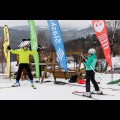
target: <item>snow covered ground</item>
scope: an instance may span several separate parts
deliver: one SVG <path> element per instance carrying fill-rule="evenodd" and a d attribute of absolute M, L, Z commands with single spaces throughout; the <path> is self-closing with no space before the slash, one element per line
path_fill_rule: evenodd
<path fill-rule="evenodd" d="M 0 100 L 92 100 L 91 98 L 87 98 L 82 96 L 77 96 L 72 94 L 73 91 L 80 91 L 85 92 L 85 85 L 80 85 L 76 83 L 72 83 L 71 85 L 68 84 L 64 85 L 60 85 L 54 84 L 54 79 L 51 73 L 50 77 L 46 78 L 45 81 L 52 81 L 50 82 L 45 82 L 41 84 L 39 83 L 35 83 L 37 89 L 35 89 L 31 88 L 30 83 L 29 81 L 21 81 L 21 86 L 16 88 L 9 87 L 15 83 L 15 79 L 12 79 L 10 80 L 5 77 L 5 74 L 0 74 Z M 101 100 L 120 100 L 120 88 L 119 84 L 111 85 L 106 84 L 111 81 L 111 75 L 109 74 L 101 73 L 97 73 L 96 76 L 95 75 L 97 81 L 101 83 L 99 85 L 104 94 L 111 94 L 109 95 L 104 96 L 102 95 L 93 95 L 93 97 L 98 99 Z M 14 62 L 10 65 L 12 65 L 12 71 L 17 71 L 18 66 L 16 66 L 16 62 Z M 120 79 L 120 74 L 114 74 L 113 77 L 114 80 Z M 57 78 L 57 81 L 68 82 L 67 80 Z M 91 91 L 94 90 L 94 89 L 91 83 Z M 68 66 L 71 67 L 75 66 L 72 64 Z M 39 79 L 34 79 L 34 81 L 38 80 Z M 114 95 L 115 96 L 110 96 L 110 95 Z"/>
<path fill-rule="evenodd" d="M 41 84 L 39 83 L 35 83 L 37 89 L 35 89 L 31 88 L 29 81 L 21 81 L 21 86 L 16 88 L 9 87 L 13 84 L 14 84 L 15 80 L 4 79 L 4 78 L 1 74 L 0 85 L 0 100 L 93 100 L 90 98 L 88 98 L 80 96 L 73 95 L 72 92 L 76 90 L 77 91 L 81 91 L 85 92 L 85 85 L 77 86 L 80 84 L 75 83 L 71 85 L 65 84 L 67 85 L 60 85 L 54 84 L 54 80 L 52 76 L 52 75 L 48 78 L 44 80 L 47 81 L 52 81 L 50 82 L 46 82 Z M 107 95 L 106 96 L 100 95 L 93 95 L 93 97 L 102 100 L 120 100 L 120 88 L 119 84 L 111 85 L 107 85 L 108 82 L 111 81 L 111 75 L 109 74 L 103 74 L 97 73 L 96 76 L 96 80 L 100 82 L 99 86 L 103 88 L 100 89 L 106 94 L 110 94 L 115 96 L 111 96 Z M 120 78 L 120 74 L 114 74 L 114 80 L 115 80 Z M 69 82 L 63 79 L 57 79 L 57 81 L 58 81 Z M 93 90 L 93 87 L 91 83 L 91 90 Z M 35 82 L 38 79 L 34 79 Z M 7 88 L 8 87 L 10 88 Z M 111 89 L 112 88 L 114 89 Z"/>

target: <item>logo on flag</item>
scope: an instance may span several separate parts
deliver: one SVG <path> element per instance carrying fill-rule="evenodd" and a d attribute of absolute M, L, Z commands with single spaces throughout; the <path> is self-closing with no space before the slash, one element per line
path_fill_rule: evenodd
<path fill-rule="evenodd" d="M 61 60 L 61 62 L 64 56 L 64 51 L 63 50 L 59 48 L 59 50 L 57 52 L 59 60 Z"/>

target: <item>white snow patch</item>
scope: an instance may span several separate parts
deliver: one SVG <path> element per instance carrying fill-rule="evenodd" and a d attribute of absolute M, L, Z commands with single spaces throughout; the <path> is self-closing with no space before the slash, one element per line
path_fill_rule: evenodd
<path fill-rule="evenodd" d="M 52 81 L 50 82 L 46 82 L 41 84 L 39 83 L 35 83 L 37 89 L 35 89 L 31 88 L 29 80 L 21 81 L 20 80 L 21 85 L 20 87 L 14 88 L 10 87 L 11 85 L 15 83 L 15 79 L 10 79 L 12 80 L 6 79 L 4 78 L 5 74 L 0 74 L 0 100 L 92 100 L 92 99 L 80 96 L 77 96 L 72 94 L 73 91 L 81 91 L 85 92 L 85 85 L 77 86 L 80 84 L 74 83 L 71 85 L 65 84 L 67 85 L 60 85 L 54 84 L 54 79 L 52 75 L 52 73 L 47 79 L 46 77 L 45 81 Z M 105 95 L 107 96 L 99 95 L 93 95 L 93 97 L 94 97 L 101 100 L 120 100 L 120 88 L 119 84 L 111 85 L 106 84 L 111 81 L 111 74 L 100 73 L 96 73 L 95 80 L 101 83 L 99 85 L 104 94 L 108 94 L 115 95 L 113 96 Z M 11 64 L 12 68 L 11 70 L 13 71 L 17 71 L 18 67 L 17 65 L 16 67 L 17 62 L 13 62 Z M 114 74 L 113 77 L 114 80 L 120 79 L 120 74 Z M 57 81 L 67 82 L 68 84 L 68 80 L 57 78 Z M 74 67 L 74 64 L 70 62 L 69 67 Z M 114 64 L 116 60 L 118 64 L 119 64 L 117 60 L 119 59 L 117 58 L 113 60 L 113 62 Z M 91 91 L 94 90 L 92 83 L 91 84 Z M 38 80 L 39 79 L 34 79 L 34 81 Z M 11 88 L 6 88 L 9 87 Z"/>

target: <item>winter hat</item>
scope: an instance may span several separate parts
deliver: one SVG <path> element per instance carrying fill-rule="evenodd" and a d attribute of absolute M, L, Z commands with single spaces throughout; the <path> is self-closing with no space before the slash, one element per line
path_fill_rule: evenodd
<path fill-rule="evenodd" d="M 88 50 L 88 54 L 95 54 L 96 52 L 97 51 L 93 48 L 92 48 Z"/>

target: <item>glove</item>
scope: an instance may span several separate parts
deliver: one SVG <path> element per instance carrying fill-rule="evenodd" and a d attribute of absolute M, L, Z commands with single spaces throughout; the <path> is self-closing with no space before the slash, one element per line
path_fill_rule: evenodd
<path fill-rule="evenodd" d="M 39 52 L 43 50 L 45 50 L 41 47 L 42 48 L 39 47 L 38 46 L 37 52 Z"/>
<path fill-rule="evenodd" d="M 38 48 L 37 51 L 38 52 L 41 50 Z"/>
<path fill-rule="evenodd" d="M 83 60 L 81 61 L 85 62 L 87 61 L 83 58 Z"/>
<path fill-rule="evenodd" d="M 11 50 L 11 47 L 9 46 L 6 48 L 9 50 Z"/>

